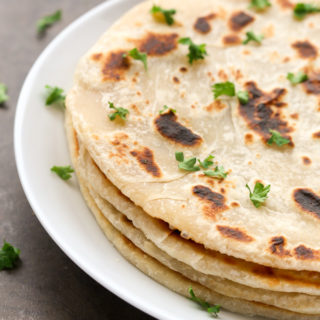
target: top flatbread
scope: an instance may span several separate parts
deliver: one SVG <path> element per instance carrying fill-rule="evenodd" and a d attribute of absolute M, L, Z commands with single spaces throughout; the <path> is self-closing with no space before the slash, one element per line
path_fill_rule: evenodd
<path fill-rule="evenodd" d="M 211 249 L 253 262 L 284 269 L 319 271 L 320 261 L 320 202 L 318 182 L 320 169 L 319 54 L 320 32 L 319 15 L 311 16 L 302 21 L 294 20 L 289 1 L 274 1 L 272 7 L 260 14 L 248 9 L 248 1 L 191 0 L 157 1 L 162 7 L 177 9 L 176 22 L 172 27 L 156 21 L 149 13 L 153 3 L 148 1 L 135 7 L 118 21 L 81 60 L 76 71 L 74 86 L 67 98 L 67 104 L 76 130 L 94 160 L 113 184 L 151 216 L 162 219 L 191 239 Z M 183 151 L 186 157 L 196 156 L 202 160 L 212 153 L 219 165 L 223 165 L 229 172 L 227 179 L 220 181 L 206 177 L 201 172 L 189 173 L 179 170 L 175 158 L 175 151 Z M 235 97 L 214 101 L 210 85 L 227 80 L 234 82 L 238 90 L 248 90 L 250 94 L 249 104 L 240 105 Z M 189 37 L 196 43 L 207 43 L 208 57 L 189 66 L 186 56 L 188 47 L 176 43 L 180 37 Z M 251 186 L 258 180 L 271 185 L 269 197 L 263 206 L 257 209 L 250 203 L 246 182 Z M 108 100 L 130 111 L 126 121 L 109 121 Z M 122 54 L 135 47 L 148 53 L 148 73 L 140 61 L 124 59 Z M 291 140 L 291 145 L 282 147 L 268 146 L 269 129 L 275 129 Z M 240 45 L 247 30 L 266 35 L 262 45 Z M 309 74 L 309 81 L 293 87 L 286 78 L 287 73 L 302 70 Z M 176 109 L 176 113 L 158 114 L 164 105 Z"/>

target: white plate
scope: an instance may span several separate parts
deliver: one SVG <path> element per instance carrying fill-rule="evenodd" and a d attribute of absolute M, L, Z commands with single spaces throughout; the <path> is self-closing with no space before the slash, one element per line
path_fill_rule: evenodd
<path fill-rule="evenodd" d="M 140 0 L 116 0 L 103 3 L 78 19 L 62 32 L 44 51 L 36 61 L 24 83 L 18 103 L 15 122 L 15 153 L 18 170 L 22 185 L 29 201 L 35 213 L 43 226 L 52 238 L 71 259 L 88 274 L 102 285 L 129 303 L 157 318 L 161 319 L 180 320 L 209 319 L 209 315 L 205 312 L 198 309 L 194 303 L 172 292 L 146 276 L 125 260 L 120 255 L 107 240 L 87 208 L 81 195 L 75 177 L 68 182 L 63 181 L 50 172 L 50 168 L 54 165 L 66 165 L 70 164 L 63 122 L 63 114 L 60 110 L 45 107 L 43 98 L 44 88 L 46 84 L 59 86 L 67 90 L 71 88 L 74 69 L 78 60 L 97 40 L 102 33 L 117 19 Z M 246 318 L 226 312 L 221 312 L 220 319 L 239 320 Z"/>

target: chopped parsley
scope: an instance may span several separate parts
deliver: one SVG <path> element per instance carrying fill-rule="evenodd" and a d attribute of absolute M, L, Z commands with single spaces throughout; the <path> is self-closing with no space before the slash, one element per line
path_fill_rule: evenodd
<path fill-rule="evenodd" d="M 176 160 L 180 163 L 178 165 L 179 169 L 192 172 L 199 171 L 200 169 L 200 167 L 195 165 L 197 161 L 197 160 L 196 156 L 186 160 L 185 161 L 183 152 L 176 152 L 175 155 Z"/>
<path fill-rule="evenodd" d="M 295 74 L 293 73 L 289 73 L 287 74 L 287 78 L 293 85 L 298 84 L 304 82 L 308 80 L 308 75 L 300 71 Z"/>
<path fill-rule="evenodd" d="M 71 178 L 71 174 L 69 174 L 74 172 L 74 170 L 70 167 L 72 166 L 53 166 L 51 169 L 51 171 L 57 174 L 61 179 L 66 180 L 67 180 Z"/>
<path fill-rule="evenodd" d="M 198 160 L 199 164 L 200 164 L 200 166 L 206 169 L 207 169 L 211 166 L 213 165 L 213 161 L 211 161 L 215 158 L 213 157 L 215 156 L 209 155 L 204 161 Z"/>
<path fill-rule="evenodd" d="M 188 291 L 189 291 L 190 297 L 189 299 L 197 303 L 202 309 L 206 310 L 209 314 L 215 318 L 217 318 L 218 314 L 220 310 L 220 305 L 214 305 L 212 306 L 207 302 L 196 296 L 193 291 L 192 287 L 190 287 Z"/>
<path fill-rule="evenodd" d="M 219 96 L 224 95 L 232 97 L 235 96 L 235 88 L 234 84 L 228 81 L 227 82 L 219 83 L 214 84 L 212 87 L 214 95 L 214 99 L 217 99 Z"/>
<path fill-rule="evenodd" d="M 249 95 L 248 91 L 238 91 L 237 94 L 238 100 L 239 100 L 242 105 L 243 103 L 243 105 L 248 103 L 249 99 Z"/>
<path fill-rule="evenodd" d="M 167 108 L 169 107 L 166 105 L 164 105 L 162 110 L 159 111 L 159 114 L 163 114 L 164 112 L 168 110 L 174 113 L 176 113 L 176 110 L 171 108 Z"/>
<path fill-rule="evenodd" d="M 0 84 L 0 104 L 4 103 L 5 102 L 9 99 L 9 96 L 7 94 L 7 88 L 5 84 L 1 83 Z"/>
<path fill-rule="evenodd" d="M 181 38 L 179 41 L 180 44 L 187 45 L 189 46 L 189 52 L 187 55 L 190 64 L 192 64 L 194 60 L 197 60 L 204 59 L 206 55 L 208 55 L 206 51 L 206 44 L 202 44 L 198 45 L 194 44 L 192 40 L 188 37 L 184 38 Z"/>
<path fill-rule="evenodd" d="M 165 21 L 168 25 L 170 25 L 174 24 L 174 20 L 173 15 L 177 14 L 175 9 L 171 9 L 167 10 L 163 9 L 159 6 L 154 5 L 151 10 L 150 12 L 154 17 L 154 18 L 158 19 L 160 15 L 160 19 L 158 20 L 162 20 L 163 17 Z"/>
<path fill-rule="evenodd" d="M 272 5 L 271 4 L 268 0 L 251 0 L 250 7 L 250 8 L 254 8 L 255 10 L 260 11 L 264 10 Z"/>
<path fill-rule="evenodd" d="M 145 70 L 148 70 L 147 59 L 147 54 L 145 53 L 140 52 L 136 47 L 128 52 L 128 54 L 123 54 L 123 58 L 126 58 L 127 56 L 127 55 L 136 60 L 140 60 L 143 63 Z"/>
<path fill-rule="evenodd" d="M 250 194 L 249 195 L 250 199 L 256 208 L 259 208 L 264 201 L 269 197 L 267 196 L 270 190 L 270 185 L 265 186 L 261 183 L 260 182 L 256 182 L 253 192 L 251 190 L 247 183 L 246 186 L 247 190 L 248 189 Z"/>
<path fill-rule="evenodd" d="M 14 268 L 15 264 L 19 257 L 20 251 L 19 249 L 13 246 L 9 243 L 5 241 L 0 251 L 0 270 L 6 269 L 10 269 Z"/>
<path fill-rule="evenodd" d="M 271 137 L 268 139 L 267 144 L 272 145 L 270 144 L 276 143 L 276 145 L 281 146 L 290 143 L 290 140 L 283 137 L 281 135 L 278 131 L 270 129 L 269 132 L 271 133 Z"/>
<path fill-rule="evenodd" d="M 301 20 L 306 17 L 306 15 L 314 13 L 320 12 L 320 6 L 312 5 L 314 4 L 301 3 L 297 3 L 294 9 L 294 17 L 300 20 Z"/>
<path fill-rule="evenodd" d="M 118 115 L 122 120 L 126 120 L 126 117 L 129 112 L 130 111 L 126 109 L 121 107 L 115 107 L 113 103 L 109 101 L 108 104 L 110 109 L 114 109 L 116 111 L 108 115 L 109 119 L 112 121 L 114 121 Z"/>
<path fill-rule="evenodd" d="M 259 44 L 261 44 L 262 39 L 263 41 L 264 36 L 262 35 L 256 35 L 253 31 L 250 31 L 246 32 L 246 38 L 242 43 L 245 45 L 249 43 L 251 41 L 253 41 Z"/>
<path fill-rule="evenodd" d="M 41 33 L 45 31 L 45 30 L 56 22 L 60 20 L 61 20 L 62 15 L 62 11 L 61 10 L 57 10 L 56 12 L 51 15 L 46 16 L 42 18 L 37 21 L 37 29 L 38 33 Z"/>
<path fill-rule="evenodd" d="M 213 177 L 221 179 L 225 179 L 226 178 L 228 173 L 226 172 L 225 171 L 223 166 L 215 166 L 217 167 L 213 170 L 204 171 L 204 173 L 206 176 Z"/>
<path fill-rule="evenodd" d="M 65 97 L 64 90 L 58 87 L 52 87 L 48 85 L 44 86 L 47 90 L 47 94 L 46 101 L 45 100 L 46 105 L 58 104 L 62 104 L 64 106 L 66 95 Z"/>

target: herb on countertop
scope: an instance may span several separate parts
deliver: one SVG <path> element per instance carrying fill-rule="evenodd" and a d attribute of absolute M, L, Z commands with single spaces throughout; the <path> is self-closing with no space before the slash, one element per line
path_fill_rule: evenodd
<path fill-rule="evenodd" d="M 7 94 L 7 88 L 5 84 L 1 83 L 0 84 L 0 104 L 4 103 L 5 102 L 9 99 L 9 96 Z"/>
<path fill-rule="evenodd" d="M 207 302 L 196 296 L 193 291 L 192 287 L 190 287 L 188 291 L 189 291 L 190 297 L 189 299 L 193 301 L 198 304 L 201 308 L 208 312 L 209 314 L 215 318 L 217 318 L 218 314 L 220 310 L 220 305 L 214 305 L 212 306 Z"/>
<path fill-rule="evenodd" d="M 52 87 L 48 85 L 44 86 L 47 90 L 47 94 L 46 101 L 45 100 L 46 105 L 58 104 L 62 103 L 63 107 L 65 107 L 64 102 L 65 104 L 65 99 L 66 97 L 64 93 L 64 90 L 58 87 Z"/>
<path fill-rule="evenodd" d="M 129 112 L 130 111 L 126 109 L 121 107 L 115 107 L 113 103 L 109 101 L 108 104 L 109 104 L 109 108 L 112 109 L 116 110 L 116 111 L 108 115 L 109 119 L 112 121 L 114 121 L 118 115 L 122 120 L 126 120 L 126 117 Z"/>
<path fill-rule="evenodd" d="M 280 146 L 291 143 L 290 142 L 290 140 L 283 137 L 281 135 L 278 131 L 270 129 L 269 132 L 271 133 L 271 137 L 268 139 L 267 144 L 271 145 L 272 143 L 276 143 L 276 145 Z"/>
<path fill-rule="evenodd" d="M 199 164 L 200 164 L 200 166 L 206 169 L 207 169 L 211 166 L 213 165 L 213 161 L 211 161 L 215 158 L 213 157 L 215 156 L 209 155 L 204 161 L 198 160 Z"/>
<path fill-rule="evenodd" d="M 298 84 L 304 82 L 308 80 L 308 75 L 300 71 L 295 74 L 293 73 L 289 73 L 287 74 L 287 78 L 293 85 Z"/>
<path fill-rule="evenodd" d="M 123 58 L 126 58 L 128 56 L 136 60 L 140 60 L 143 64 L 146 71 L 148 70 L 147 59 L 147 54 L 145 53 L 140 52 L 136 47 L 128 52 L 128 54 L 123 54 Z"/>
<path fill-rule="evenodd" d="M 248 189 L 250 194 L 249 195 L 250 199 L 256 208 L 259 208 L 264 201 L 269 197 L 267 196 L 270 190 L 270 185 L 265 186 L 261 183 L 260 182 L 256 182 L 253 192 L 251 190 L 247 183 L 246 186 L 247 190 Z"/>
<path fill-rule="evenodd" d="M 252 8 L 258 11 L 260 11 L 264 10 L 272 5 L 271 4 L 268 0 L 251 0 L 251 2 L 249 8 Z"/>
<path fill-rule="evenodd" d="M 175 155 L 176 160 L 180 163 L 178 165 L 179 169 L 192 172 L 199 171 L 200 169 L 200 167 L 195 165 L 197 161 L 197 158 L 195 157 L 185 160 L 183 152 L 176 152 Z"/>
<path fill-rule="evenodd" d="M 294 17 L 300 20 L 304 19 L 306 16 L 306 15 L 314 13 L 320 12 L 320 6 L 312 5 L 314 4 L 301 3 L 297 3 L 295 7 L 294 8 Z"/>
<path fill-rule="evenodd" d="M 53 166 L 51 169 L 51 171 L 57 174 L 61 179 L 66 180 L 67 180 L 71 178 L 71 174 L 69 174 L 74 172 L 74 170 L 70 167 L 72 166 Z"/>
<path fill-rule="evenodd" d="M 2 249 L 0 251 L 0 270 L 6 269 L 10 269 L 14 268 L 15 264 L 19 257 L 20 251 L 19 249 L 13 246 L 9 243 L 5 241 L 4 242 Z"/>
<path fill-rule="evenodd" d="M 162 21 L 164 17 L 164 19 L 167 24 L 171 26 L 173 23 L 174 25 L 174 20 L 173 15 L 177 14 L 176 13 L 176 10 L 174 9 L 165 10 L 159 6 L 154 5 L 151 10 L 150 12 L 156 20 L 158 20 Z"/>
<path fill-rule="evenodd" d="M 56 22 L 60 20 L 61 20 L 62 15 L 62 11 L 61 10 L 57 10 L 56 12 L 51 15 L 48 15 L 42 18 L 37 21 L 37 29 L 38 33 L 41 33 L 45 31 L 45 30 Z"/>
<path fill-rule="evenodd" d="M 217 99 L 219 96 L 224 95 L 232 97 L 235 96 L 235 88 L 234 84 L 228 81 L 220 83 L 218 83 L 214 84 L 212 87 L 214 95 L 214 99 Z"/>
<path fill-rule="evenodd" d="M 171 108 L 167 108 L 169 107 L 166 105 L 164 105 L 162 110 L 159 111 L 159 114 L 162 114 L 168 110 L 174 113 L 176 113 L 176 110 Z"/>
<path fill-rule="evenodd" d="M 261 44 L 262 39 L 263 41 L 264 36 L 262 35 L 256 35 L 253 31 L 250 31 L 246 32 L 246 38 L 242 43 L 245 45 L 249 43 L 251 41 L 253 41 L 259 44 Z"/>
<path fill-rule="evenodd" d="M 197 45 L 188 37 L 184 38 L 179 39 L 179 43 L 184 45 L 188 45 L 189 51 L 189 52 L 187 55 L 190 64 L 192 64 L 194 60 L 197 60 L 204 59 L 206 55 L 208 55 L 206 51 L 206 44 L 203 44 Z"/>
<path fill-rule="evenodd" d="M 216 165 L 215 170 L 210 170 L 204 171 L 204 173 L 206 176 L 213 177 L 221 179 L 225 179 L 227 177 L 228 173 L 226 172 L 225 171 L 223 166 L 217 166 Z"/>

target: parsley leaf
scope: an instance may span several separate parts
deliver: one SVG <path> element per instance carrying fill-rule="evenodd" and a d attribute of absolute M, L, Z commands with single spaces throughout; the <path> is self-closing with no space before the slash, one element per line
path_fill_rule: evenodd
<path fill-rule="evenodd" d="M 46 16 L 42 18 L 37 21 L 37 29 L 38 33 L 42 33 L 43 32 L 49 27 L 56 22 L 60 20 L 61 20 L 62 15 L 62 11 L 61 10 L 57 10 L 56 12 L 51 15 Z"/>
<path fill-rule="evenodd" d="M 5 102 L 9 99 L 9 96 L 7 94 L 7 88 L 5 84 L 1 83 L 0 84 L 0 104 L 4 103 Z"/>
<path fill-rule="evenodd" d="M 126 109 L 121 107 L 115 107 L 113 103 L 109 101 L 108 104 L 109 104 L 109 108 L 112 109 L 116 110 L 116 111 L 108 115 L 109 119 L 112 121 L 114 121 L 118 115 L 121 119 L 126 120 L 126 117 L 129 112 L 130 111 Z"/>
<path fill-rule="evenodd" d="M 0 251 L 0 270 L 7 269 L 11 269 L 14 267 L 15 263 L 18 259 L 19 258 L 20 250 L 17 248 L 8 243 L 5 240 L 2 248 Z"/>
<path fill-rule="evenodd" d="M 214 305 L 212 306 L 207 302 L 201 299 L 194 294 L 192 287 L 190 287 L 188 291 L 189 291 L 190 297 L 189 299 L 197 303 L 201 308 L 205 310 L 211 315 L 216 318 L 217 318 L 218 314 L 220 310 L 220 305 Z"/>
<path fill-rule="evenodd" d="M 176 113 L 176 110 L 171 108 L 167 108 L 169 107 L 166 105 L 164 105 L 162 110 L 159 111 L 159 114 L 163 114 L 166 110 L 173 111 L 171 112 Z"/>
<path fill-rule="evenodd" d="M 128 53 L 129 56 L 136 60 L 140 60 L 143 64 L 146 71 L 148 70 L 147 59 L 147 54 L 145 53 L 140 52 L 137 48 L 131 49 Z M 123 58 L 125 58 L 127 55 L 128 54 L 123 54 Z"/>
<path fill-rule="evenodd" d="M 301 83 L 308 80 L 308 75 L 303 73 L 303 72 L 300 71 L 296 73 L 298 74 L 290 73 L 288 73 L 287 76 L 287 78 L 293 85 Z"/>
<path fill-rule="evenodd" d="M 214 158 L 214 156 L 210 155 L 202 162 L 203 161 L 199 160 L 198 161 L 201 167 L 206 168 L 204 169 L 208 169 L 211 166 L 213 165 L 213 161 L 212 161 Z"/>
<path fill-rule="evenodd" d="M 224 167 L 222 166 L 216 166 L 215 170 L 211 170 L 205 171 L 204 172 L 205 175 L 211 177 L 215 177 L 221 179 L 225 179 L 227 177 L 228 173 L 224 171 Z"/>
<path fill-rule="evenodd" d="M 257 10 L 257 11 L 261 11 L 266 9 L 266 8 L 271 6 L 271 3 L 267 0 L 251 0 L 250 7 L 248 8 L 253 8 Z"/>
<path fill-rule="evenodd" d="M 271 132 L 271 137 L 268 139 L 267 144 L 271 145 L 272 143 L 276 143 L 276 145 L 281 146 L 290 143 L 290 140 L 283 137 L 281 135 L 278 131 L 270 129 L 269 130 L 270 134 Z"/>
<path fill-rule="evenodd" d="M 252 31 L 248 31 L 250 32 L 246 32 L 246 34 L 247 38 L 242 42 L 245 46 L 247 44 L 251 41 L 253 41 L 259 44 L 261 44 L 261 42 L 264 37 L 263 35 L 257 35 Z"/>
<path fill-rule="evenodd" d="M 67 180 L 71 178 L 71 174 L 69 174 L 74 172 L 74 170 L 70 167 L 72 166 L 53 166 L 51 169 L 51 171 L 55 173 L 61 178 L 64 180 Z"/>
<path fill-rule="evenodd" d="M 214 94 L 214 98 L 216 99 L 220 96 L 222 95 L 231 96 L 229 97 L 235 96 L 235 88 L 234 84 L 228 81 L 227 82 L 219 83 L 217 83 L 212 86 L 213 90 L 212 90 Z"/>
<path fill-rule="evenodd" d="M 250 193 L 249 195 L 250 199 L 256 208 L 259 208 L 264 201 L 269 197 L 267 196 L 270 190 L 270 185 L 265 186 L 261 183 L 260 182 L 256 182 L 253 192 L 252 193 L 250 188 L 247 183 L 246 186 L 247 190 L 248 189 Z"/>
<path fill-rule="evenodd" d="M 200 167 L 195 165 L 197 161 L 196 157 L 191 158 L 186 160 L 184 160 L 184 156 L 183 152 L 176 152 L 175 155 L 176 159 L 179 163 L 178 165 L 179 169 L 181 169 L 187 171 L 195 172 L 200 170 Z"/>
<path fill-rule="evenodd" d="M 162 16 L 165 20 L 165 21 L 168 25 L 172 25 L 174 22 L 174 20 L 173 15 L 176 14 L 176 10 L 175 9 L 171 9 L 167 10 L 163 9 L 159 6 L 154 5 L 151 10 L 150 12 L 154 17 L 155 18 L 159 20 L 162 20 Z M 158 19 L 159 17 L 159 13 L 161 16 L 160 16 L 161 18 L 159 19 Z"/>
<path fill-rule="evenodd" d="M 187 56 L 189 59 L 189 63 L 192 64 L 194 60 L 197 60 L 204 59 L 206 55 L 208 55 L 206 51 L 206 44 L 202 44 L 198 45 L 194 44 L 192 40 L 188 37 L 184 38 L 181 38 L 179 41 L 180 44 L 188 45 L 189 51 L 188 55 Z"/>
<path fill-rule="evenodd" d="M 306 15 L 309 14 L 320 12 L 320 7 L 312 4 L 301 3 L 297 3 L 294 9 L 294 17 L 300 20 L 304 18 L 305 18 Z"/>
<path fill-rule="evenodd" d="M 241 104 L 247 104 L 249 100 L 249 95 L 248 91 L 238 91 L 237 94 L 237 96 Z"/>
<path fill-rule="evenodd" d="M 46 105 L 57 104 L 62 103 L 64 107 L 64 105 L 66 96 L 65 97 L 64 90 L 58 87 L 52 87 L 48 85 L 44 86 L 47 90 L 47 95 L 46 102 L 45 100 Z"/>

